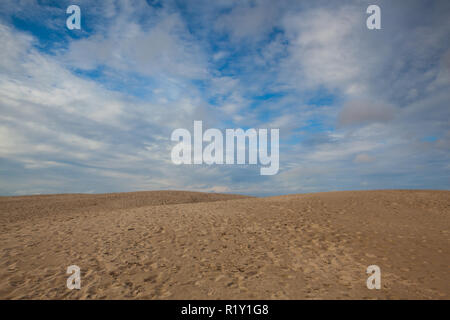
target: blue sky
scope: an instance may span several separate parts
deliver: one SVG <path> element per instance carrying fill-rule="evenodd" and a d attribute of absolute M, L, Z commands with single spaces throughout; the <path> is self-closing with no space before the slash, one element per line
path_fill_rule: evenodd
<path fill-rule="evenodd" d="M 342 190 L 385 189 L 448 189 L 450 178 L 450 19 L 450 1 L 320 1 L 152 1 L 148 0 L 72 1 L 3 0 L 0 4 L 0 132 L 0 195 L 14 195 L 48 193 L 94 193 L 168 189 L 267 195 Z M 192 129 L 194 120 L 202 120 L 205 128 L 280 128 L 280 170 L 276 176 L 260 176 L 256 166 L 175 166 L 171 161 L 171 132 L 178 128 Z M 371 3 L 381 6 L 382 30 L 368 30 L 366 9 Z M 81 7 L 81 30 L 68 30 L 66 8 L 73 3 Z"/>

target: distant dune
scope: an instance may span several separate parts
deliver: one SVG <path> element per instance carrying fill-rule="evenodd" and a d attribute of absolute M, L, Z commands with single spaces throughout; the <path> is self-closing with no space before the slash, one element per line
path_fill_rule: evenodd
<path fill-rule="evenodd" d="M 132 209 L 141 207 L 163 205 L 205 202 L 249 198 L 241 195 L 178 191 L 145 191 L 143 192 L 111 193 L 107 194 L 66 194 L 0 197 L 0 223 L 11 222 L 33 216 L 42 216 L 57 215 L 77 212 L 86 213 L 108 210 L 125 209 Z"/>
<path fill-rule="evenodd" d="M 263 198 L 255 198 L 233 195 L 172 191 L 143 192 L 95 195 L 74 194 L 13 197 L 0 197 L 0 299 L 294 299 L 450 299 L 450 191 L 424 191 L 388 190 L 383 191 L 356 191 L 293 195 Z M 66 288 L 67 268 L 70 264 L 81 267 L 81 290 L 71 290 Z M 366 286 L 368 265 L 378 265 L 381 269 L 381 290 L 369 290 Z"/>

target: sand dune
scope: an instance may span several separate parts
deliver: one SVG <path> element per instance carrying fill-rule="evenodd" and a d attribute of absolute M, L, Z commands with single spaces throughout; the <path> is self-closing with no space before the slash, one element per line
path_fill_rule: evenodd
<path fill-rule="evenodd" d="M 13 299 L 262 299 L 450 299 L 450 249 L 450 191 L 377 191 L 337 192 L 258 198 L 228 195 L 161 191 L 102 195 L 57 195 L 18 197 L 0 197 L 0 298 Z M 381 290 L 368 290 L 366 286 L 366 267 L 373 264 L 381 267 L 382 286 Z M 81 290 L 70 290 L 66 288 L 67 266 L 76 264 L 81 268 Z"/>

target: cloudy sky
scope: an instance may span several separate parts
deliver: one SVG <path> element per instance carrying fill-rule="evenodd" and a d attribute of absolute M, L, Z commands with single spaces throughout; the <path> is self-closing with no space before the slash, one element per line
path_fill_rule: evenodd
<path fill-rule="evenodd" d="M 384 189 L 450 189 L 450 1 L 380 0 L 302 1 L 117 0 L 91 1 L 1 0 L 0 5 L 0 190 L 0 195 L 14 195 L 48 193 L 93 193 L 172 189 L 266 195 L 341 190 Z M 175 166 L 171 160 L 171 132 L 177 128 L 193 129 L 193 120 L 202 120 L 205 128 L 280 128 L 280 170 L 276 176 L 260 176 L 258 166 L 189 165 Z M 68 30 L 66 9 L 71 3 L 81 7 L 81 30 Z M 381 7 L 381 30 L 368 30 L 366 9 L 372 3 Z"/>

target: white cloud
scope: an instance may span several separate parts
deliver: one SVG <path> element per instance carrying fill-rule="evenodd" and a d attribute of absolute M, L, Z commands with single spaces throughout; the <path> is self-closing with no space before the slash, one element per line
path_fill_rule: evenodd
<path fill-rule="evenodd" d="M 67 51 L 62 53 L 61 59 L 74 67 L 87 70 L 95 69 L 101 66 L 106 66 L 117 71 L 132 72 L 152 77 L 181 77 L 191 79 L 202 79 L 208 76 L 208 66 L 203 57 L 203 52 L 191 38 L 178 14 L 163 14 L 153 18 L 157 20 L 149 27 L 144 27 L 135 21 L 136 10 L 130 12 L 125 12 L 108 24 L 106 33 L 94 34 L 88 37 L 71 42 Z"/>
<path fill-rule="evenodd" d="M 345 5 L 340 7 L 315 8 L 285 16 L 283 25 L 290 43 L 289 49 L 289 55 L 284 62 L 282 76 L 293 85 L 300 86 L 304 88 L 321 85 L 325 85 L 333 89 L 339 88 L 348 92 L 355 91 L 357 86 L 360 93 L 366 90 L 360 79 L 363 72 L 367 72 L 360 63 L 361 50 L 355 45 L 361 37 L 358 26 L 360 14 L 357 7 Z"/>
<path fill-rule="evenodd" d="M 239 41 L 246 40 L 257 41 L 264 37 L 274 27 L 280 6 L 275 2 L 268 0 L 262 1 L 243 1 L 234 6 L 229 13 L 220 16 L 215 22 L 214 29 L 218 31 L 226 31 L 234 41 Z"/>

